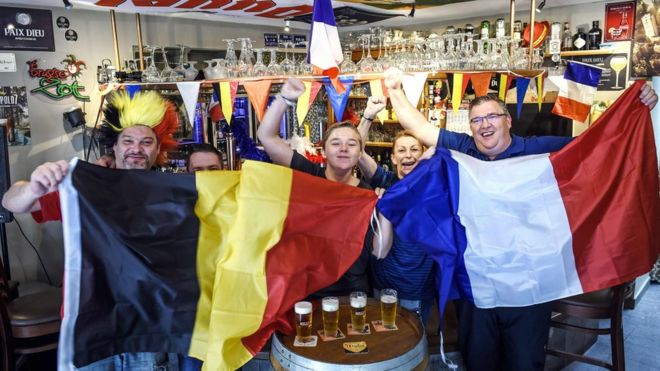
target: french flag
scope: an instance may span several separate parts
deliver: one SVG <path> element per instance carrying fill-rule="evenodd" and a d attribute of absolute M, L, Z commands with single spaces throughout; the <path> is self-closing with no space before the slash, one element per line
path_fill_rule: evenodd
<path fill-rule="evenodd" d="M 623 94 L 596 124 L 561 150 L 553 153 L 526 156 L 490 162 L 445 149 L 438 149 L 434 157 L 421 163 L 414 171 L 387 191 L 377 205 L 379 209 L 394 225 L 398 237 L 422 246 L 438 263 L 440 307 L 443 311 L 446 300 L 461 297 L 482 308 L 527 306 L 613 286 L 633 279 L 648 272 L 660 253 L 660 208 L 657 160 L 649 109 L 637 98 L 643 82 L 639 81 Z"/>
<path fill-rule="evenodd" d="M 334 16 L 331 0 L 314 0 L 312 20 L 310 36 L 310 44 L 308 58 L 308 62 L 313 65 L 314 74 L 328 76 L 339 93 L 343 93 L 345 89 L 343 85 L 338 79 L 339 70 L 338 66 L 343 62 L 343 56 L 337 28 Z"/>
<path fill-rule="evenodd" d="M 590 111 L 601 75 L 603 69 L 585 64 L 569 61 L 564 74 L 564 81 L 560 87 L 559 93 L 552 111 L 554 114 L 582 122 L 585 122 L 589 115 Z"/>

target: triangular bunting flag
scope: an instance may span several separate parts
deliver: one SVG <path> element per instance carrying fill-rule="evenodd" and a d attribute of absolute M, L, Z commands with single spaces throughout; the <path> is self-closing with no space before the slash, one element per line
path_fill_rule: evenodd
<path fill-rule="evenodd" d="M 493 73 L 477 73 L 472 75 L 471 73 L 470 78 L 476 97 L 478 97 L 487 95 L 490 82 Z"/>
<path fill-rule="evenodd" d="M 244 81 L 243 84 L 249 99 L 254 109 L 257 116 L 258 121 L 261 122 L 267 106 L 268 100 L 270 93 L 270 87 L 273 80 L 267 79 L 263 80 L 253 81 Z"/>
<path fill-rule="evenodd" d="M 506 101 L 506 96 L 512 81 L 513 81 L 514 77 L 504 74 L 500 74 L 499 88 L 499 92 L 498 94 L 499 98 L 503 101 Z"/>
<path fill-rule="evenodd" d="M 402 75 L 402 86 L 407 98 L 414 107 L 417 107 L 417 105 L 421 96 L 428 74 L 427 72 L 416 72 Z"/>
<path fill-rule="evenodd" d="M 222 110 L 226 120 L 230 125 L 232 117 L 235 98 L 236 93 L 238 85 L 238 81 L 224 81 L 220 83 L 220 97 Z"/>
<path fill-rule="evenodd" d="M 176 84 L 184 103 L 186 109 L 187 115 L 190 125 L 193 125 L 200 86 L 200 82 L 177 82 Z"/>
<path fill-rule="evenodd" d="M 463 96 L 463 74 L 459 73 L 455 73 L 453 76 L 452 86 L 452 108 L 454 113 L 458 112 L 459 107 Z"/>
<path fill-rule="evenodd" d="M 345 87 L 345 91 L 339 94 L 329 79 L 324 79 L 324 85 L 334 111 L 336 121 L 341 121 L 347 104 L 350 92 L 352 88 L 353 76 L 343 76 L 338 78 Z"/>
<path fill-rule="evenodd" d="M 543 76 L 541 75 L 536 78 L 537 82 L 537 95 L 538 107 L 538 111 L 541 112 L 542 105 L 543 101 Z"/>
<path fill-rule="evenodd" d="M 211 117 L 212 122 L 216 123 L 225 118 L 221 108 L 220 101 L 220 88 L 219 83 L 215 82 L 217 83 L 212 83 L 213 92 L 210 105 L 208 109 Z"/>
<path fill-rule="evenodd" d="M 125 85 L 125 89 L 127 93 L 128 93 L 130 98 L 133 98 L 134 94 L 140 91 L 141 91 L 141 85 L 133 84 L 128 84 L 130 85 Z"/>
<path fill-rule="evenodd" d="M 384 86 L 383 85 L 384 79 L 376 79 L 369 82 L 370 86 L 371 96 L 380 97 L 385 96 L 383 90 Z M 384 109 L 378 112 L 377 117 L 382 124 L 387 118 L 387 111 Z"/>
<path fill-rule="evenodd" d="M 553 76 L 548 76 L 547 81 L 545 88 L 546 91 L 557 91 L 566 90 L 566 81 L 563 76 L 564 75 L 551 75 Z"/>
<path fill-rule="evenodd" d="M 518 78 L 516 83 L 517 97 L 517 118 L 520 118 L 520 116 L 525 95 L 529 86 L 530 80 L 532 79 L 521 77 L 523 78 Z"/>
<path fill-rule="evenodd" d="M 308 113 L 312 103 L 313 103 L 322 85 L 320 82 L 315 81 L 311 82 L 306 81 L 302 83 L 304 83 L 305 87 L 305 92 L 298 98 L 298 102 L 296 106 L 296 110 L 298 125 L 302 125 Z"/>

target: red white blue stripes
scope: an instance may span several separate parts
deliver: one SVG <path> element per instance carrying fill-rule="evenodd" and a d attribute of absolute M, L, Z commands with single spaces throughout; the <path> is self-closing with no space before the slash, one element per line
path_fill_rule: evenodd
<path fill-rule="evenodd" d="M 324 73 L 329 76 L 338 74 L 338 66 L 343 61 L 343 57 L 332 5 L 331 0 L 315 0 L 314 2 L 310 41 L 309 55 L 308 59 L 310 64 L 323 71 L 334 70 L 334 73 Z"/>
<path fill-rule="evenodd" d="M 600 68 L 581 63 L 568 61 L 564 76 L 565 83 L 561 88 L 552 112 L 558 115 L 582 122 L 585 122 L 589 115 L 602 71 Z"/>

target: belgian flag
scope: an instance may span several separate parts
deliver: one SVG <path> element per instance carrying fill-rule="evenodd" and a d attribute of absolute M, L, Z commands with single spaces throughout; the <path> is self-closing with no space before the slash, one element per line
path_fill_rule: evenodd
<path fill-rule="evenodd" d="M 59 369 L 83 366 L 115 354 L 126 352 L 170 352 L 190 355 L 203 360 L 208 370 L 237 369 L 258 352 L 275 329 L 290 334 L 295 330 L 287 314 L 296 301 L 337 281 L 359 256 L 376 198 L 373 192 L 332 182 L 279 166 L 248 161 L 241 171 L 199 172 L 195 174 L 172 174 L 149 171 L 108 169 L 73 160 L 67 177 L 60 187 L 65 243 L 64 316 L 60 338 Z"/>

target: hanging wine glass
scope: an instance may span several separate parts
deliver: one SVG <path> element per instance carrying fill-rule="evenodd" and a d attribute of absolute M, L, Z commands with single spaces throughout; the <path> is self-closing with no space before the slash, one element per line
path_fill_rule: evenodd
<path fill-rule="evenodd" d="M 276 49 L 272 48 L 270 50 L 269 48 L 270 54 L 270 60 L 266 70 L 266 74 L 269 76 L 277 76 L 282 74 L 281 66 L 277 63 L 276 55 L 277 51 Z"/>
<path fill-rule="evenodd" d="M 163 57 L 164 67 L 161 71 L 161 80 L 165 82 L 174 81 L 176 81 L 177 76 L 173 69 L 170 66 L 167 58 L 167 54 L 164 47 L 160 47 Z"/>
<path fill-rule="evenodd" d="M 291 75 L 295 74 L 295 63 L 290 60 L 288 56 L 288 48 L 289 44 L 290 43 L 286 42 L 281 43 L 284 45 L 285 51 L 285 57 L 281 64 L 280 64 L 282 72 L 285 75 Z"/>
<path fill-rule="evenodd" d="M 361 35 L 357 37 L 361 44 L 361 58 L 356 64 L 358 71 L 362 71 L 362 65 L 364 62 L 366 58 L 365 51 L 366 44 L 366 40 L 365 35 Z"/>
<path fill-rule="evenodd" d="M 253 76 L 259 76 L 257 77 L 266 76 L 267 72 L 267 68 L 265 64 L 263 62 L 263 53 L 265 49 L 255 49 L 255 50 L 257 54 L 257 58 L 256 62 L 253 66 L 252 68 L 252 72 Z"/>
<path fill-rule="evenodd" d="M 150 56 L 144 58 L 149 60 L 149 66 L 145 70 L 143 74 L 143 82 L 154 83 L 161 82 L 161 76 L 159 71 L 155 64 L 154 57 L 155 51 L 157 47 L 147 45 L 143 47 L 149 52 Z"/>
<path fill-rule="evenodd" d="M 241 49 L 239 58 L 237 64 L 238 77 L 247 77 L 251 76 L 252 72 L 252 63 L 250 55 L 252 53 L 248 49 L 248 44 L 249 38 L 239 38 L 241 45 Z"/>
<path fill-rule="evenodd" d="M 313 72 L 313 67 L 308 61 L 308 57 L 307 59 L 308 52 L 303 55 L 301 60 L 298 65 L 298 70 L 300 75 L 311 75 Z M 300 43 L 300 44 L 305 46 L 306 51 L 307 50 L 309 44 L 306 40 Z"/>
<path fill-rule="evenodd" d="M 348 50 L 350 51 L 344 51 L 344 56 L 343 61 L 340 65 L 339 68 L 341 73 L 344 74 L 352 74 L 357 72 L 358 70 L 357 66 L 352 60 L 352 51 Z"/>
<path fill-rule="evenodd" d="M 227 71 L 227 77 L 232 78 L 237 77 L 238 73 L 238 60 L 236 56 L 234 48 L 234 44 L 235 40 L 233 39 L 224 39 L 223 41 L 227 43 L 227 46 L 225 58 Z"/>
<path fill-rule="evenodd" d="M 179 57 L 179 61 L 174 69 L 174 73 L 176 74 L 176 81 L 182 81 L 186 80 L 186 70 L 184 66 L 184 64 L 186 60 L 186 51 L 187 47 L 183 45 L 178 44 L 177 46 L 179 47 L 180 51 Z"/>

